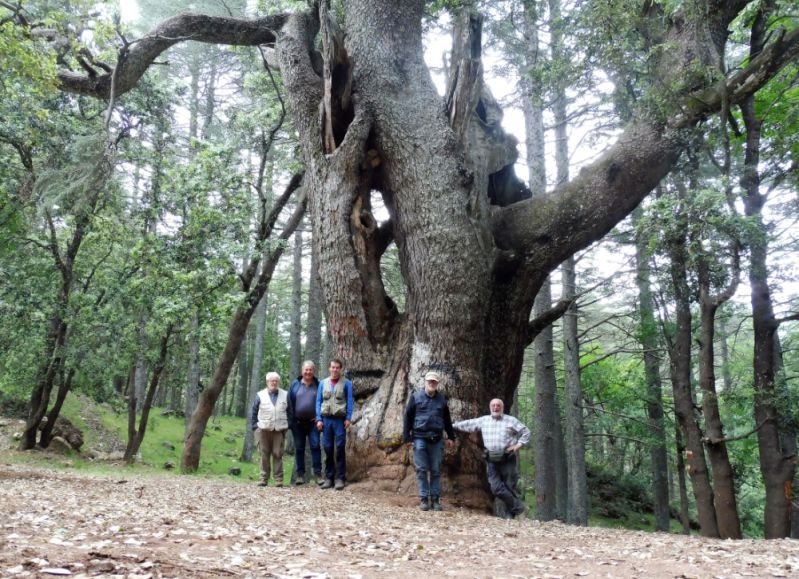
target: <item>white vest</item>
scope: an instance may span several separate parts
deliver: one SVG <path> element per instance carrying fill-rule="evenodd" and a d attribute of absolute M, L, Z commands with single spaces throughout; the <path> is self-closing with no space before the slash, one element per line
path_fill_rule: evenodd
<path fill-rule="evenodd" d="M 288 421 L 287 410 L 288 402 L 287 391 L 278 388 L 276 404 L 273 405 L 268 389 L 262 389 L 258 394 L 260 401 L 257 419 L 257 425 L 260 430 L 279 431 L 288 429 Z"/>

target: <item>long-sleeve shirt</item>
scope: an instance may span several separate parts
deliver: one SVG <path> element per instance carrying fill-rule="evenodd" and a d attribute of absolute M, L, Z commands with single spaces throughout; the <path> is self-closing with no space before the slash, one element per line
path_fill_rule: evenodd
<path fill-rule="evenodd" d="M 345 416 L 341 417 L 348 421 L 351 421 L 354 407 L 353 387 L 351 381 L 343 376 L 339 380 L 343 381 L 345 394 L 346 406 Z M 316 420 L 321 421 L 322 417 L 327 415 L 322 413 L 322 409 L 324 397 L 324 387 L 326 382 L 331 380 L 327 378 L 320 382 L 317 390 L 316 407 Z M 333 386 L 332 381 L 331 382 L 331 386 Z"/>
<path fill-rule="evenodd" d="M 490 451 L 502 451 L 515 444 L 526 445 L 530 439 L 530 429 L 513 416 L 503 414 L 501 418 L 495 419 L 490 414 L 473 419 L 459 421 L 453 424 L 454 429 L 466 432 L 474 432 L 481 431 L 485 448 Z"/>

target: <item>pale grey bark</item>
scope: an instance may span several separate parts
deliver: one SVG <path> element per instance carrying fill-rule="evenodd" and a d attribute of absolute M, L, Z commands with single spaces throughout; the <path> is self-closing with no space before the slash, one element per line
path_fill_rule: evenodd
<path fill-rule="evenodd" d="M 305 358 L 314 362 L 318 368 L 322 368 L 322 302 L 321 287 L 318 270 L 318 261 L 315 252 L 311 249 L 311 257 L 310 274 L 308 296 L 308 309 L 306 331 L 306 353 Z M 313 237 L 313 231 L 311 235 Z"/>
<path fill-rule="evenodd" d="M 292 379 L 300 374 L 300 366 L 302 362 L 302 346 L 301 342 L 302 320 L 302 285 L 303 239 L 302 231 L 298 228 L 294 235 L 292 282 L 291 316 L 290 335 L 290 350 L 289 379 Z"/>

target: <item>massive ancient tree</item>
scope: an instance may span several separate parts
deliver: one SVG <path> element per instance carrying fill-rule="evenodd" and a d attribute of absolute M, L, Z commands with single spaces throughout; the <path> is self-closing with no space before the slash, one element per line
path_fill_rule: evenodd
<path fill-rule="evenodd" d="M 66 90 L 105 97 L 130 90 L 152 62 L 171 45 L 181 41 L 273 46 L 302 144 L 305 177 L 328 324 L 336 355 L 342 356 L 355 384 L 358 406 L 350 439 L 350 478 L 368 478 L 391 489 L 412 485 L 413 474 L 400 450 L 402 409 L 409 393 L 429 367 L 439 370 L 456 418 L 484 413 L 492 396 L 510 400 L 520 374 L 523 351 L 539 326 L 529 321 L 532 304 L 542 280 L 567 256 L 599 239 L 634 208 L 669 171 L 681 153 L 684 132 L 721 108 L 735 105 L 754 92 L 799 52 L 799 31 L 779 32 L 747 66 L 725 77 L 720 64 L 731 21 L 749 4 L 745 0 L 685 2 L 685 12 L 665 16 L 657 3 L 641 3 L 640 33 L 651 50 L 651 65 L 668 97 L 662 106 L 635 114 L 616 144 L 572 180 L 545 194 L 531 196 L 517 181 L 512 169 L 516 156 L 515 142 L 500 129 L 500 110 L 482 83 L 479 17 L 465 17 L 457 29 L 446 97 L 438 96 L 422 57 L 423 0 L 342 0 L 343 19 L 336 23 L 323 4 L 316 3 L 305 12 L 245 20 L 185 14 L 166 21 L 122 53 L 113 73 L 62 72 L 61 81 Z M 474 445 L 464 444 L 446 460 L 462 501 L 480 503 L 484 497 Z M 381 256 L 391 242 L 396 244 L 407 292 L 405 311 L 400 311 L 384 291 L 379 265 Z M 391 220 L 378 224 L 370 210 L 374 196 L 382 198 Z"/>

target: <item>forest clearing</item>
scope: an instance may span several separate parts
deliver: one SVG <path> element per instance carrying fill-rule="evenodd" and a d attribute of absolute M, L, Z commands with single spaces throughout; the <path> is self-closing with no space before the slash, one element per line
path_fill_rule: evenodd
<path fill-rule="evenodd" d="M 0 575 L 12 577 L 84 576 L 127 577 L 408 577 L 509 577 L 684 578 L 795 577 L 799 572 L 799 541 L 732 541 L 656 533 L 577 527 L 554 522 L 542 523 L 531 520 L 505 520 L 450 506 L 444 497 L 444 512 L 420 513 L 412 498 L 364 491 L 356 483 L 341 492 L 319 490 L 316 486 L 274 488 L 189 476 L 133 476 L 122 468 L 114 475 L 93 475 L 3 464 L 0 468 Z"/>

